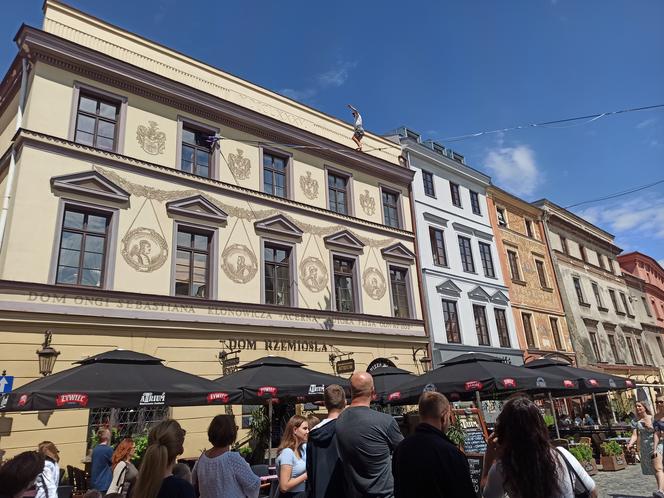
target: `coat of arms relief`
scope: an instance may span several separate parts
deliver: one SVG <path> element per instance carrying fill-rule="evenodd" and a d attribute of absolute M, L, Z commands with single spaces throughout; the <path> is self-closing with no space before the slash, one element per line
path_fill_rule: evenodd
<path fill-rule="evenodd" d="M 166 138 L 166 134 L 162 131 L 158 130 L 158 124 L 154 121 L 148 121 L 148 126 L 140 125 L 137 128 L 137 140 L 142 149 L 147 153 L 151 155 L 158 155 L 164 153 Z"/>
<path fill-rule="evenodd" d="M 249 178 L 251 173 L 251 163 L 250 159 L 244 156 L 244 151 L 238 148 L 235 153 L 229 153 L 229 167 L 232 173 L 236 179 L 240 180 L 244 180 Z"/>
<path fill-rule="evenodd" d="M 370 195 L 369 191 L 365 189 L 363 193 L 359 197 L 361 206 L 366 215 L 372 216 L 375 212 L 375 199 Z"/>
<path fill-rule="evenodd" d="M 311 171 L 307 171 L 305 176 L 300 176 L 300 186 L 302 190 L 306 197 L 312 200 L 317 198 L 318 196 L 319 185 L 317 180 L 311 177 Z"/>

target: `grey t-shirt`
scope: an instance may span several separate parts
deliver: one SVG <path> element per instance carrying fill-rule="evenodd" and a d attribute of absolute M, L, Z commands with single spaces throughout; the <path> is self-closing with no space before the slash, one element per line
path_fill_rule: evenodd
<path fill-rule="evenodd" d="M 348 498 L 393 498 L 394 487 L 391 469 L 391 455 L 398 444 L 403 438 L 396 422 L 392 416 L 373 410 L 368 407 L 349 407 L 342 412 L 336 423 L 336 432 L 339 455 L 342 461 L 347 481 L 353 489 L 348 490 Z"/>

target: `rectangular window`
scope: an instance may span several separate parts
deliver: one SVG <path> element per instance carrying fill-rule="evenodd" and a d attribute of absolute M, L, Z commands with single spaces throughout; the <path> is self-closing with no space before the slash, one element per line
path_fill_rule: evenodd
<path fill-rule="evenodd" d="M 206 177 L 210 177 L 211 165 L 211 151 L 210 132 L 195 128 L 189 125 L 183 124 L 182 132 L 181 155 L 181 170 L 199 176 Z"/>
<path fill-rule="evenodd" d="M 457 308 L 456 302 L 447 300 L 442 300 L 443 310 L 447 339 L 448 343 L 461 343 L 460 331 L 459 326 Z"/>
<path fill-rule="evenodd" d="M 584 262 L 588 262 L 587 257 L 586 249 L 583 245 L 579 245 L 579 249 L 581 257 L 581 258 Z"/>
<path fill-rule="evenodd" d="M 275 245 L 265 244 L 264 249 L 264 281 L 265 303 L 282 306 L 291 306 L 291 273 L 290 269 L 291 255 L 291 248 Z"/>
<path fill-rule="evenodd" d="M 352 313 L 356 311 L 354 299 L 354 270 L 355 260 L 335 256 L 333 259 L 334 273 L 334 283 L 336 311 Z"/>
<path fill-rule="evenodd" d="M 534 235 L 532 221 L 528 219 L 525 219 L 526 235 L 531 238 L 534 238 Z"/>
<path fill-rule="evenodd" d="M 630 357 L 632 364 L 637 364 L 635 351 L 634 349 L 634 345 L 631 337 L 627 336 L 625 338 L 628 346 L 629 354 L 630 352 Z"/>
<path fill-rule="evenodd" d="M 596 361 L 600 362 L 602 361 L 602 357 L 600 352 L 599 345 L 597 339 L 597 335 L 595 331 L 589 331 L 589 335 L 591 343 L 592 348 L 596 358 Z"/>
<path fill-rule="evenodd" d="M 175 277 L 175 295 L 205 298 L 209 298 L 209 263 L 211 235 L 191 228 L 178 227 L 177 238 L 177 247 Z"/>
<path fill-rule="evenodd" d="M 507 252 L 510 271 L 511 279 L 515 281 L 521 281 L 520 269 L 519 269 L 517 252 L 509 250 Z"/>
<path fill-rule="evenodd" d="M 611 260 L 608 257 L 607 255 L 607 260 L 606 259 L 607 265 L 607 270 L 611 273 L 613 274 L 614 272 L 613 264 Z"/>
<path fill-rule="evenodd" d="M 347 191 L 349 178 L 338 174 L 334 173 L 328 171 L 328 202 L 330 210 L 341 214 L 348 214 L 348 193 Z"/>
<path fill-rule="evenodd" d="M 550 321 L 551 329 L 555 344 L 556 350 L 561 351 L 565 350 L 563 344 L 558 325 L 558 319 L 554 317 L 550 317 Z"/>
<path fill-rule="evenodd" d="M 408 271 L 401 268 L 391 267 L 389 268 L 390 276 L 390 280 L 392 295 L 393 316 L 403 318 L 410 318 L 409 299 L 409 294 Z"/>
<path fill-rule="evenodd" d="M 662 319 L 659 308 L 657 306 L 654 299 L 651 299 L 651 304 L 655 312 L 657 319 Z"/>
<path fill-rule="evenodd" d="M 500 345 L 502 347 L 511 347 L 506 316 L 505 310 L 503 309 L 495 308 L 494 310 L 496 325 L 498 333 Z"/>
<path fill-rule="evenodd" d="M 604 308 L 603 305 L 599 288 L 597 283 L 593 282 L 591 282 L 591 286 L 595 297 L 598 308 Z"/>
<path fill-rule="evenodd" d="M 482 215 L 481 210 L 479 198 L 479 194 L 477 192 L 471 191 L 470 192 L 470 196 L 471 202 L 472 212 L 477 215 Z"/>
<path fill-rule="evenodd" d="M 579 278 L 577 277 L 573 277 L 573 281 L 575 290 L 578 300 L 579 304 L 586 305 L 587 305 L 587 303 L 584 298 L 581 283 Z"/>
<path fill-rule="evenodd" d="M 533 333 L 532 326 L 532 315 L 526 313 L 522 313 L 522 319 L 526 341 L 529 348 L 535 348 L 536 346 Z"/>
<path fill-rule="evenodd" d="M 548 288 L 548 285 L 547 281 L 545 268 L 544 263 L 542 260 L 535 260 L 536 264 L 536 267 L 539 279 L 540 285 L 543 288 Z"/>
<path fill-rule="evenodd" d="M 457 207 L 462 207 L 460 194 L 460 190 L 459 185 L 454 183 L 450 182 L 450 189 L 452 204 Z"/>
<path fill-rule="evenodd" d="M 614 309 L 617 314 L 624 314 L 620 309 L 617 300 L 616 295 L 614 290 L 610 289 L 608 290 L 612 304 Z"/>
<path fill-rule="evenodd" d="M 489 334 L 486 317 L 485 310 L 484 306 L 473 305 L 473 309 L 476 329 L 478 340 L 479 345 L 483 345 L 490 346 L 490 341 Z"/>
<path fill-rule="evenodd" d="M 608 338 L 611 350 L 614 357 L 614 359 L 616 363 L 622 363 L 621 358 L 619 355 L 618 350 L 615 339 L 615 335 L 613 334 L 608 334 Z"/>
<path fill-rule="evenodd" d="M 562 251 L 564 254 L 569 254 L 568 246 L 566 237 L 560 236 L 561 245 Z"/>
<path fill-rule="evenodd" d="M 507 227 L 507 220 L 505 210 L 502 208 L 496 208 L 498 225 L 502 227 Z"/>
<path fill-rule="evenodd" d="M 383 190 L 382 195 L 383 210 L 384 224 L 391 227 L 400 228 L 399 211 L 398 205 L 399 201 L 399 194 L 395 192 Z"/>
<path fill-rule="evenodd" d="M 642 296 L 641 299 L 646 313 L 648 317 L 652 317 L 652 315 L 646 299 L 646 298 Z"/>
<path fill-rule="evenodd" d="M 660 353 L 664 358 L 664 342 L 660 336 L 657 336 L 656 338 L 660 352 Z"/>
<path fill-rule="evenodd" d="M 275 155 L 264 151 L 263 154 L 263 192 L 286 199 L 288 195 L 287 178 L 287 171 L 289 159 L 287 157 Z"/>
<path fill-rule="evenodd" d="M 648 360 L 646 356 L 645 350 L 643 344 L 642 338 L 638 338 L 636 339 L 640 354 L 641 354 L 641 363 L 644 364 L 648 364 Z"/>
<path fill-rule="evenodd" d="M 623 304 L 624 310 L 627 315 L 632 316 L 632 314 L 631 314 L 626 295 L 622 292 L 620 292 L 620 296 L 622 304 Z"/>
<path fill-rule="evenodd" d="M 466 237 L 458 236 L 459 242 L 460 252 L 463 270 L 466 272 L 474 273 L 475 271 L 474 262 L 472 253 L 471 240 Z"/>
<path fill-rule="evenodd" d="M 606 266 L 603 255 L 599 253 L 597 253 L 598 262 L 600 267 L 604 270 L 606 270 Z"/>
<path fill-rule="evenodd" d="M 480 253 L 484 274 L 486 277 L 495 278 L 495 270 L 493 264 L 491 252 L 491 247 L 488 243 L 479 242 L 479 247 Z"/>
<path fill-rule="evenodd" d="M 104 282 L 107 245 L 109 231 L 110 215 L 76 207 L 66 207 L 64 214 L 61 235 L 57 268 L 56 283 L 83 286 L 102 287 Z"/>
<path fill-rule="evenodd" d="M 431 197 L 435 197 L 435 192 L 434 185 L 433 174 L 429 172 L 423 170 L 422 173 L 423 181 L 423 185 L 425 194 Z"/>
<path fill-rule="evenodd" d="M 82 92 L 79 95 L 74 140 L 75 142 L 105 150 L 114 151 L 117 137 L 118 120 L 120 105 L 117 101 L 111 100 L 107 98 Z"/>
<path fill-rule="evenodd" d="M 438 266 L 447 266 L 447 261 L 446 254 L 443 231 L 432 227 L 430 227 L 430 238 L 432 250 L 434 264 Z"/>

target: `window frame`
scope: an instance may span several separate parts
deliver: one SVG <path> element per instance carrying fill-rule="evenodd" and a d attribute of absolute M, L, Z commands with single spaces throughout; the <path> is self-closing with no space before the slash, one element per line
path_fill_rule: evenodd
<path fill-rule="evenodd" d="M 445 328 L 446 336 L 447 343 L 452 344 L 462 344 L 462 336 L 460 326 L 458 308 L 457 301 L 449 299 L 441 299 L 443 315 L 443 320 Z M 453 307 L 454 318 L 454 322 L 450 324 L 457 326 L 456 327 L 456 332 L 458 336 L 458 340 L 454 340 L 454 334 L 450 335 L 450 331 L 448 328 L 448 318 L 452 321 L 450 316 L 450 312 L 448 309 L 450 306 Z"/>
<path fill-rule="evenodd" d="M 647 316 L 652 318 L 653 315 L 652 314 L 649 307 L 646 297 L 642 296 L 641 295 L 641 299 Z"/>
<path fill-rule="evenodd" d="M 619 295 L 624 308 L 625 314 L 629 317 L 634 317 L 634 316 L 629 307 L 629 304 L 628 299 L 626 295 L 623 291 L 619 291 Z"/>
<path fill-rule="evenodd" d="M 612 304 L 614 308 L 614 312 L 618 315 L 625 315 L 626 313 L 621 310 L 619 304 L 616 294 L 616 291 L 613 289 L 608 289 L 609 294 Z"/>
<path fill-rule="evenodd" d="M 383 225 L 391 228 L 402 229 L 404 228 L 404 224 L 402 208 L 401 204 L 402 202 L 402 195 L 400 191 L 396 189 L 381 185 L 380 188 L 381 214 L 381 219 Z M 385 214 L 385 206 L 383 197 L 384 193 L 396 195 L 397 226 L 390 225 L 386 223 Z"/>
<path fill-rule="evenodd" d="M 490 333 L 487 320 L 486 313 L 486 307 L 478 304 L 473 304 L 473 313 L 476 332 L 479 347 L 480 346 L 491 346 Z M 478 325 L 478 319 L 477 310 L 482 309 L 482 313 L 479 317 L 483 319 L 483 325 L 485 329 L 485 334 L 480 330 L 482 325 L 480 322 Z M 481 340 L 486 336 L 486 344 Z"/>
<path fill-rule="evenodd" d="M 591 287 L 595 296 L 596 302 L 597 302 L 598 310 L 603 311 L 608 311 L 608 309 L 604 306 L 601 295 L 601 290 L 596 282 L 592 281 L 591 282 Z"/>
<path fill-rule="evenodd" d="M 474 262 L 474 257 L 472 249 L 472 239 L 463 235 L 458 235 L 458 242 L 462 266 L 462 270 L 466 273 L 476 274 L 476 268 Z M 468 255 L 464 257 L 464 250 L 462 240 L 468 241 L 468 245 L 469 257 Z M 468 262 L 468 258 L 470 261 L 470 265 L 471 269 L 469 271 L 466 267 Z"/>
<path fill-rule="evenodd" d="M 507 210 L 503 207 L 499 206 L 496 206 L 496 217 L 497 223 L 499 227 L 508 228 Z"/>
<path fill-rule="evenodd" d="M 412 285 L 411 269 L 407 266 L 393 263 L 388 261 L 387 264 L 387 272 L 390 297 L 390 312 L 392 317 L 411 319 L 415 319 L 416 313 Z M 391 269 L 393 268 L 406 271 L 405 279 L 406 285 L 406 289 L 409 312 L 407 317 L 397 317 L 395 314 L 394 297 L 392 289 Z"/>
<path fill-rule="evenodd" d="M 546 264 L 544 259 L 534 257 L 535 263 L 536 271 L 538 275 L 538 279 L 541 288 L 547 290 L 552 289 L 549 285 L 547 272 L 546 269 Z"/>
<path fill-rule="evenodd" d="M 336 251 L 330 251 L 330 264 L 331 286 L 331 298 L 330 306 L 332 310 L 344 313 L 363 313 L 360 278 L 360 262 L 359 255 L 352 254 Z M 346 312 L 338 310 L 336 302 L 336 285 L 334 263 L 335 258 L 345 259 L 353 261 L 352 281 L 353 303 L 354 310 L 351 312 Z"/>
<path fill-rule="evenodd" d="M 524 330 L 524 335 L 526 340 L 526 344 L 528 348 L 535 349 L 538 347 L 536 342 L 536 338 L 533 332 L 532 321 L 533 316 L 532 313 L 528 313 L 522 312 L 521 314 L 522 322 Z M 526 316 L 529 320 L 524 320 Z M 529 342 L 529 337 L 530 335 L 531 342 Z"/>
<path fill-rule="evenodd" d="M 90 95 L 109 100 L 114 100 L 119 106 L 115 130 L 114 147 L 111 152 L 120 154 L 124 154 L 125 139 L 126 131 L 126 121 L 128 98 L 124 96 L 78 81 L 74 81 L 73 86 L 70 120 L 68 132 L 68 140 L 77 143 L 75 139 L 76 130 L 78 119 L 78 110 L 81 93 Z M 85 144 L 79 144 L 84 146 L 93 147 Z"/>
<path fill-rule="evenodd" d="M 444 230 L 433 226 L 429 224 L 429 237 L 431 245 L 433 265 L 448 268 L 449 266 L 449 262 L 447 254 L 445 241 L 444 234 Z M 443 263 L 437 262 L 437 256 L 438 250 L 437 243 L 435 247 L 433 243 L 438 241 L 435 238 L 435 233 L 440 233 L 441 237 L 442 245 L 442 251 Z"/>
<path fill-rule="evenodd" d="M 480 203 L 479 197 L 479 193 L 475 191 L 469 189 L 471 205 L 471 209 L 474 215 L 482 216 L 481 204 Z"/>
<path fill-rule="evenodd" d="M 176 158 L 175 169 L 184 173 L 190 174 L 202 178 L 207 178 L 216 180 L 220 180 L 220 158 L 221 152 L 220 147 L 211 146 L 209 156 L 210 157 L 208 169 L 209 169 L 209 176 L 207 177 L 184 171 L 181 167 L 182 159 L 183 131 L 187 127 L 196 129 L 203 132 L 208 132 L 212 135 L 220 133 L 220 129 L 210 125 L 203 123 L 182 115 L 178 115 L 177 120 L 177 131 Z"/>
<path fill-rule="evenodd" d="M 507 348 L 511 348 L 511 342 L 509 334 L 509 327 L 506 310 L 504 308 L 494 307 L 494 317 L 499 340 L 500 347 Z M 504 325 L 504 331 L 501 331 L 501 325 Z M 502 319 L 499 321 L 499 315 L 502 315 Z"/>
<path fill-rule="evenodd" d="M 583 292 L 583 288 L 581 280 L 579 276 L 574 276 L 573 274 L 572 278 L 573 280 L 573 284 L 578 301 L 578 305 L 579 304 L 586 307 L 590 307 L 590 303 L 585 300 L 585 297 Z"/>
<path fill-rule="evenodd" d="M 61 286 L 72 286 L 78 288 L 93 288 L 107 290 L 113 289 L 114 285 L 116 254 L 119 218 L 119 208 L 112 208 L 104 205 L 94 204 L 66 198 L 60 198 L 56 218 L 56 224 L 54 228 L 54 232 L 51 255 L 50 267 L 48 279 L 49 284 Z M 58 267 L 60 247 L 64 220 L 64 216 L 68 206 L 72 206 L 75 209 L 103 212 L 110 217 L 107 228 L 107 233 L 105 243 L 104 267 L 102 283 L 101 287 L 83 286 L 68 284 L 56 284 Z"/>
<path fill-rule="evenodd" d="M 519 259 L 518 249 L 514 248 L 506 248 L 508 266 L 510 270 L 510 277 L 513 282 L 523 282 L 521 275 L 521 271 Z M 512 259 L 511 255 L 515 256 Z"/>
<path fill-rule="evenodd" d="M 533 239 L 536 239 L 535 234 L 533 223 L 533 220 L 532 220 L 528 218 L 524 218 L 525 229 L 526 231 L 526 236 Z"/>
<path fill-rule="evenodd" d="M 591 346 L 596 357 L 596 362 L 602 362 L 603 360 L 602 354 L 599 343 L 597 335 L 598 335 L 598 330 L 592 330 L 588 329 L 588 333 L 591 344 Z"/>
<path fill-rule="evenodd" d="M 641 357 L 641 361 L 640 365 L 649 365 L 649 362 L 645 352 L 646 351 L 643 343 L 643 339 L 642 338 L 637 336 L 635 339 L 636 339 L 637 347 L 639 351 L 639 353 Z"/>
<path fill-rule="evenodd" d="M 200 299 L 213 300 L 218 299 L 218 278 L 217 267 L 219 266 L 218 253 L 218 228 L 211 226 L 179 220 L 174 220 L 173 226 L 172 247 L 175 251 L 172 251 L 171 260 L 170 296 L 200 300 Z M 186 296 L 175 293 L 176 285 L 177 245 L 177 237 L 181 227 L 186 230 L 190 230 L 194 233 L 206 233 L 210 236 L 208 247 L 208 265 L 207 274 L 209 291 L 207 296 L 203 297 L 191 296 Z"/>
<path fill-rule="evenodd" d="M 353 199 L 354 195 L 354 182 L 352 173 L 344 171 L 340 169 L 326 165 L 325 168 L 325 175 L 324 179 L 325 183 L 325 206 L 327 210 L 343 216 L 355 216 L 355 211 Z M 331 208 L 331 203 L 329 181 L 329 175 L 345 178 L 346 182 L 345 195 L 346 193 L 346 213 L 341 213 L 332 209 Z"/>
<path fill-rule="evenodd" d="M 552 335 L 554 340 L 554 344 L 557 351 L 566 351 L 564 341 L 560 331 L 560 327 L 559 325 L 558 318 L 550 316 L 549 321 Z"/>
<path fill-rule="evenodd" d="M 433 198 L 437 198 L 435 188 L 435 182 L 434 180 L 435 176 L 429 171 L 422 169 L 422 179 L 423 189 L 426 196 Z M 430 194 L 427 190 L 427 178 L 430 178 L 431 192 Z"/>
<path fill-rule="evenodd" d="M 664 341 L 661 336 L 657 335 L 656 337 L 656 341 L 658 344 L 661 356 L 664 357 Z"/>
<path fill-rule="evenodd" d="M 478 241 L 479 252 L 485 278 L 496 278 L 495 266 L 493 262 L 492 255 L 491 244 L 482 241 Z M 489 254 L 485 254 L 482 249 L 484 246 L 487 250 Z M 486 271 L 490 269 L 490 272 Z M 486 263 L 490 263 L 487 265 Z"/>
<path fill-rule="evenodd" d="M 463 208 L 461 196 L 460 185 L 454 182 L 449 181 L 450 189 L 450 198 L 453 206 L 460 208 Z"/>
<path fill-rule="evenodd" d="M 615 332 L 611 333 L 607 333 L 607 335 L 611 351 L 614 357 L 614 360 L 617 364 L 621 364 L 625 363 L 621 356 L 619 355 L 615 337 Z"/>
<path fill-rule="evenodd" d="M 275 238 L 261 237 L 260 242 L 260 261 L 261 283 L 260 292 L 261 290 L 261 303 L 270 306 L 274 306 L 279 308 L 298 307 L 299 299 L 299 293 L 297 267 L 297 244 Z M 266 298 L 266 289 L 265 266 L 264 250 L 266 245 L 281 248 L 285 248 L 289 250 L 289 279 L 290 283 L 289 294 L 289 305 L 283 305 L 267 303 Z"/>
<path fill-rule="evenodd" d="M 259 192 L 276 198 L 283 199 L 294 200 L 293 169 L 293 154 L 289 152 L 277 148 L 260 145 L 259 148 Z M 282 197 L 271 192 L 266 192 L 264 189 L 264 159 L 265 155 L 275 156 L 285 160 L 286 164 L 285 169 L 285 182 L 284 186 L 286 195 Z"/>
<path fill-rule="evenodd" d="M 559 237 L 561 244 L 562 253 L 566 255 L 569 255 L 569 247 L 567 242 L 567 238 L 561 235 L 559 235 Z"/>
<path fill-rule="evenodd" d="M 625 338 L 632 363 L 634 365 L 638 365 L 637 361 L 636 360 L 636 353 L 635 346 L 633 341 L 633 337 L 630 335 L 625 334 Z"/>

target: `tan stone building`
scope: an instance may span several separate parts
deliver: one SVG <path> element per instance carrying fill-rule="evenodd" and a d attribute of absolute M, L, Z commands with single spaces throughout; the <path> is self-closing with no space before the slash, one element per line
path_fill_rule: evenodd
<path fill-rule="evenodd" d="M 575 357 L 569 335 L 563 307 L 558 286 L 541 220 L 541 210 L 525 201 L 494 186 L 490 186 L 487 190 L 488 211 L 496 236 L 498 255 L 509 291 L 520 346 L 524 351 L 524 360 L 545 355 L 554 356 L 559 355 L 574 363 Z"/>
<path fill-rule="evenodd" d="M 170 366 L 213 379 L 221 375 L 218 353 L 239 350 L 240 364 L 270 353 L 290 357 L 330 374 L 339 358 L 353 358 L 359 370 L 384 361 L 415 372 L 428 354 L 418 282 L 409 188 L 413 173 L 400 162 L 400 146 L 367 132 L 364 153 L 355 152 L 348 124 L 59 3 L 46 0 L 43 30 L 23 26 L 17 36 L 18 55 L 0 85 L 0 361 L 19 386 L 39 376 L 36 351 L 48 328 L 53 332 L 53 345 L 60 353 L 54 371 L 64 370 L 83 357 L 118 347 L 160 356 Z M 103 417 L 120 415 L 81 410 L 0 415 L 0 446 L 11 455 L 49 439 L 57 443 L 65 463 L 77 463 L 85 453 L 88 430 Z M 206 443 L 207 421 L 219 408 L 164 408 L 158 413 L 135 412 L 139 418 L 172 414 L 188 429 L 185 455 L 194 456 Z"/>

